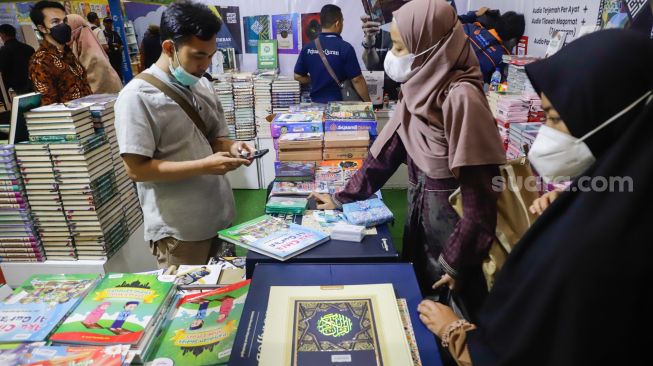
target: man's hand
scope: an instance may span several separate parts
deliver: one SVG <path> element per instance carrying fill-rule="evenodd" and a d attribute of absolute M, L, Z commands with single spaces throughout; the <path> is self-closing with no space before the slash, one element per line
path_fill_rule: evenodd
<path fill-rule="evenodd" d="M 309 195 L 309 199 L 313 198 L 316 200 L 317 204 L 317 209 L 320 210 L 331 210 L 336 208 L 336 206 L 332 199 L 330 194 L 324 193 L 316 193 L 314 192 Z"/>
<path fill-rule="evenodd" d="M 532 214 L 542 215 L 542 214 L 553 202 L 561 193 L 561 191 L 556 190 L 546 193 L 541 197 L 535 200 L 532 204 L 529 209 Z"/>
<path fill-rule="evenodd" d="M 230 151 L 231 157 L 236 158 L 242 159 L 242 155 L 247 155 L 255 152 L 254 148 L 244 142 L 235 142 L 230 146 Z M 248 162 L 243 165 L 250 166 L 254 159 L 244 159 Z"/>
<path fill-rule="evenodd" d="M 241 158 L 236 158 L 232 157 L 231 153 L 227 152 L 217 152 L 203 159 L 202 158 L 203 167 L 207 174 L 222 175 L 226 174 L 228 172 L 236 169 L 242 165 L 247 165 L 251 164 L 251 161 Z"/>
<path fill-rule="evenodd" d="M 456 280 L 448 274 L 446 274 L 441 277 L 441 279 L 434 283 L 432 286 L 433 289 L 436 289 L 444 285 L 448 285 L 448 286 L 451 290 L 455 289 L 456 285 Z"/>
<path fill-rule="evenodd" d="M 460 319 L 453 311 L 450 307 L 430 300 L 423 300 L 418 306 L 419 318 L 429 330 L 435 334 L 441 339 L 448 325 Z"/>
<path fill-rule="evenodd" d="M 364 41 L 363 41 L 368 48 L 374 46 L 376 42 L 376 35 L 380 33 L 380 29 L 381 23 L 374 21 L 372 21 L 369 15 L 364 15 L 360 17 L 363 23 L 362 28 L 364 32 Z"/>
<path fill-rule="evenodd" d="M 489 9 L 488 7 L 482 7 L 478 9 L 476 13 L 476 16 L 479 17 L 485 14 Z"/>

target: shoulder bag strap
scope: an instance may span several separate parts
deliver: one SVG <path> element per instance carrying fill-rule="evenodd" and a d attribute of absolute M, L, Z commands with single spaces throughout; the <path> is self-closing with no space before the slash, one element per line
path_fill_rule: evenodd
<path fill-rule="evenodd" d="M 343 83 L 341 83 L 335 73 L 331 67 L 321 46 L 321 42 L 320 41 L 319 36 L 315 39 L 315 43 L 320 57 L 329 74 L 340 88 L 343 88 Z"/>
<path fill-rule="evenodd" d="M 191 105 L 185 98 L 175 91 L 164 82 L 152 75 L 147 73 L 142 72 L 134 78 L 143 80 L 157 88 L 167 96 L 175 101 L 184 111 L 209 142 L 208 132 L 205 124 L 198 112 Z"/>

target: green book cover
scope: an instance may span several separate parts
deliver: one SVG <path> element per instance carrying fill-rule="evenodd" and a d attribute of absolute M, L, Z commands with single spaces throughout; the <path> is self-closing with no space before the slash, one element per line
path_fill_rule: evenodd
<path fill-rule="evenodd" d="M 278 45 L 277 40 L 262 40 L 262 39 L 258 41 L 258 48 L 257 61 L 258 69 L 262 70 L 266 69 L 270 70 L 274 70 L 278 68 Z"/>
<path fill-rule="evenodd" d="M 157 275 L 127 274 L 109 274 L 88 295 L 50 338 L 53 342 L 80 344 L 137 344 L 159 312 L 161 306 L 174 286 L 173 283 L 159 281 Z"/>
<path fill-rule="evenodd" d="M 157 348 L 150 360 L 157 364 L 172 366 L 177 365 L 203 365 L 226 364 L 229 360 L 235 337 L 249 287 L 250 280 L 246 280 L 227 287 L 204 293 L 189 295 L 182 298 L 170 322 L 158 342 Z"/>
<path fill-rule="evenodd" d="M 269 199 L 266 205 L 266 213 L 273 213 L 296 214 L 302 214 L 305 212 L 308 202 L 307 198 L 301 197 L 294 197 L 274 196 Z"/>

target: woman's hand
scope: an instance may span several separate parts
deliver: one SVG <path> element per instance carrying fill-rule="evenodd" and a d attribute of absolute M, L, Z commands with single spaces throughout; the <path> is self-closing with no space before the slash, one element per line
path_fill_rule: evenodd
<path fill-rule="evenodd" d="M 555 199 L 557 199 L 562 192 L 558 190 L 556 190 L 546 193 L 541 197 L 535 200 L 529 209 L 532 214 L 540 215 L 552 204 Z"/>
<path fill-rule="evenodd" d="M 336 205 L 333 200 L 330 194 L 326 193 L 317 193 L 313 192 L 309 195 L 309 199 L 313 198 L 315 199 L 317 203 L 317 207 L 315 207 L 319 210 L 332 210 L 336 208 Z"/>
<path fill-rule="evenodd" d="M 441 338 L 448 325 L 460 319 L 453 311 L 450 307 L 430 300 L 423 300 L 418 307 L 419 317 L 420 319 L 428 329 L 440 338 Z"/>
<path fill-rule="evenodd" d="M 433 289 L 436 289 L 444 285 L 447 285 L 451 290 L 455 289 L 456 285 L 456 281 L 453 277 L 448 274 L 446 274 L 441 277 L 441 279 L 434 283 L 432 286 Z"/>

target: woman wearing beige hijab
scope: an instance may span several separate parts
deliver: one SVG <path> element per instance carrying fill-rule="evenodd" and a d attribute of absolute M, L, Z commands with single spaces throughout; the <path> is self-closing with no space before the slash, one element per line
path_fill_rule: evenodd
<path fill-rule="evenodd" d="M 88 81 L 94 94 L 101 94 L 108 93 L 112 94 L 119 93 L 122 87 L 122 83 L 118 75 L 112 67 L 110 63 L 107 55 L 93 33 L 88 23 L 82 16 L 75 14 L 69 14 L 67 17 L 68 24 L 72 30 L 72 37 L 70 47 L 82 66 L 85 68 L 88 76 Z"/>
<path fill-rule="evenodd" d="M 402 83 L 400 100 L 391 121 L 381 132 L 361 170 L 353 177 L 343 191 L 332 196 L 313 194 L 321 204 L 317 208 L 329 208 L 353 201 L 367 199 L 382 186 L 402 163 L 408 164 L 409 174 L 408 215 L 405 228 L 403 252 L 404 259 L 413 263 L 424 295 L 443 285 L 456 290 L 457 297 L 472 318 L 488 294 L 480 266 L 495 236 L 497 193 L 492 188 L 492 178 L 499 174 L 498 166 L 505 162 L 505 155 L 496 125 L 483 92 L 483 80 L 479 65 L 453 8 L 443 0 L 413 0 L 396 11 L 390 28 L 393 45 L 385 60 L 385 72 L 395 80 Z M 459 219 L 449 203 L 447 197 L 459 187 L 462 191 L 465 218 Z"/>

